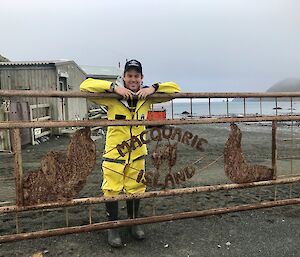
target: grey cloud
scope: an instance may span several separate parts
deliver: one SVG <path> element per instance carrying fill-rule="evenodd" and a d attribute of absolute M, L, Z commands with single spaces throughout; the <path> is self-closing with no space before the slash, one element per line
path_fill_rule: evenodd
<path fill-rule="evenodd" d="M 96 65 L 116 65 L 120 60 L 123 65 L 126 58 L 137 58 L 143 61 L 146 84 L 156 81 L 170 80 L 179 81 L 184 91 L 263 91 L 276 82 L 288 77 L 299 77 L 300 53 L 298 49 L 300 44 L 300 22 L 298 12 L 300 6 L 297 0 L 267 0 L 255 1 L 251 0 L 169 1 L 163 0 L 145 1 L 129 0 L 101 1 L 91 0 L 87 1 L 29 0 L 3 0 L 1 4 L 0 29 L 3 36 L 0 46 L 0 53 L 13 60 L 56 59 L 72 59 L 81 64 Z"/>

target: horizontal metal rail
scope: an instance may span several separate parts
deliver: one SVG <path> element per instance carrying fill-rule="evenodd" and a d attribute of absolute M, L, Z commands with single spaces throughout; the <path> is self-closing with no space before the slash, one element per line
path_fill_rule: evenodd
<path fill-rule="evenodd" d="M 86 225 L 61 228 L 16 234 L 12 235 L 8 235 L 0 236 L 0 243 L 17 241 L 22 240 L 40 238 L 54 236 L 87 232 L 112 228 L 124 227 L 128 226 L 146 224 L 162 222 L 185 219 L 191 218 L 202 217 L 213 215 L 217 215 L 241 211 L 245 211 L 266 208 L 283 206 L 290 205 L 300 204 L 300 198 L 294 198 L 292 199 L 281 200 L 271 201 L 267 201 L 254 204 L 248 204 L 230 207 L 212 209 L 177 213 L 157 216 L 153 216 L 133 219 L 129 219 L 114 221 L 107 222 L 97 223 Z"/>
<path fill-rule="evenodd" d="M 239 122 L 246 122 L 287 121 L 300 121 L 300 115 L 280 115 L 276 116 L 257 116 L 235 117 L 206 118 L 182 119 L 171 119 L 154 121 L 146 120 L 103 120 L 93 121 L 89 120 L 77 121 L 36 121 L 32 122 L 28 121 L 16 121 L 0 122 L 0 129 L 25 128 L 40 128 L 73 127 L 83 127 L 106 126 L 150 126 L 173 125 L 196 124 L 226 123 Z"/>
<path fill-rule="evenodd" d="M 300 97 L 300 92 L 203 92 L 199 93 L 155 93 L 147 98 L 249 98 L 272 97 Z M 86 93 L 77 91 L 77 92 L 50 91 L 28 90 L 0 90 L 0 96 L 5 97 L 60 97 L 93 98 L 97 97 L 106 98 L 111 98 L 122 99 L 122 97 L 114 93 Z"/>
<path fill-rule="evenodd" d="M 266 186 L 284 184 L 288 184 L 300 182 L 300 176 L 284 177 L 274 180 L 262 181 L 249 183 L 237 184 L 225 184 L 206 186 L 193 187 L 189 188 L 173 189 L 157 191 L 148 192 L 139 194 L 125 195 L 119 195 L 112 197 L 104 197 L 106 196 L 99 197 L 81 198 L 63 202 L 54 202 L 34 205 L 32 206 L 16 206 L 16 205 L 0 207 L 0 213 L 6 213 L 26 211 L 33 210 L 48 209 L 62 207 L 67 207 L 88 204 L 95 204 L 113 201 L 127 200 L 134 199 L 140 199 L 160 197 L 174 196 L 178 195 L 189 194 L 204 192 L 213 192 L 225 190 L 240 189 L 251 188 L 261 186 Z"/>

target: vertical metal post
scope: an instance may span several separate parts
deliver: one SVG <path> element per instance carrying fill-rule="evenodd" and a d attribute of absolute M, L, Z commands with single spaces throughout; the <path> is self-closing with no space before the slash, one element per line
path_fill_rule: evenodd
<path fill-rule="evenodd" d="M 293 153 L 294 139 L 294 123 L 295 122 L 291 121 L 291 149 L 290 153 L 292 154 L 290 154 L 292 157 Z M 291 167 L 290 169 L 292 175 L 293 173 L 293 160 L 291 157 L 290 162 L 290 167 Z M 293 113 L 293 99 L 291 96 L 291 116 Z M 289 193 L 290 199 L 292 196 L 292 184 L 288 187 L 290 188 Z"/>
<path fill-rule="evenodd" d="M 209 102 L 209 117 L 211 117 L 211 100 L 212 99 L 208 98 Z"/>
<path fill-rule="evenodd" d="M 43 208 L 41 213 L 42 219 L 42 228 L 44 231 L 45 227 L 45 221 L 44 212 Z"/>
<path fill-rule="evenodd" d="M 260 116 L 262 116 L 262 98 L 260 96 Z"/>
<path fill-rule="evenodd" d="M 275 177 L 277 174 L 277 123 L 276 121 L 272 121 L 272 168 L 274 171 Z"/>
<path fill-rule="evenodd" d="M 17 212 L 16 211 L 15 216 L 16 228 L 16 232 L 17 234 L 20 233 L 19 218 L 19 213 Z"/>
<path fill-rule="evenodd" d="M 262 194 L 261 196 L 262 192 L 261 193 L 262 190 L 260 186 L 258 189 L 258 193 L 259 201 L 262 201 Z"/>
<path fill-rule="evenodd" d="M 229 107 L 228 98 L 226 98 L 226 112 L 227 110 L 226 114 L 228 118 L 229 115 Z"/>
<path fill-rule="evenodd" d="M 23 205 L 24 198 L 23 193 L 23 176 L 22 161 L 21 144 L 20 129 L 12 129 L 12 140 L 13 140 L 12 144 L 14 155 L 14 169 L 15 173 L 16 197 L 16 205 L 21 206 Z"/>
<path fill-rule="evenodd" d="M 40 115 L 39 114 L 40 111 L 38 105 L 39 105 L 37 96 L 36 98 L 36 118 L 38 122 L 39 118 Z"/>
<path fill-rule="evenodd" d="M 243 98 L 244 110 L 244 116 L 246 116 L 246 100 L 247 99 Z"/>
<path fill-rule="evenodd" d="M 34 128 L 30 128 L 31 132 L 31 144 L 34 145 L 35 145 L 35 136 L 34 131 L 35 133 L 34 129 L 35 130 Z M 33 107 L 32 109 L 29 105 L 30 122 L 31 121 L 34 119 L 33 114 Z"/>
<path fill-rule="evenodd" d="M 276 113 L 276 117 L 278 114 L 278 104 L 277 97 L 275 97 L 275 105 Z"/>
<path fill-rule="evenodd" d="M 89 224 L 92 224 L 92 209 L 90 204 L 89 207 Z"/>
<path fill-rule="evenodd" d="M 136 218 L 135 208 L 136 210 L 135 206 L 135 202 L 133 199 L 132 203 L 133 203 L 132 209 L 133 207 L 133 217 L 131 218 Z"/>
<path fill-rule="evenodd" d="M 64 122 L 65 118 L 65 114 L 64 105 L 65 98 L 62 97 L 61 99 L 62 103 L 61 105 L 62 107 L 62 119 Z"/>
<path fill-rule="evenodd" d="M 174 119 L 174 111 L 173 98 L 171 101 L 171 107 L 172 115 L 172 119 Z"/>
<path fill-rule="evenodd" d="M 192 102 L 192 98 L 190 98 L 190 107 L 191 119 L 193 117 L 193 113 Z"/>
<path fill-rule="evenodd" d="M 276 121 L 272 121 L 272 168 L 274 171 L 274 176 L 276 179 L 277 175 L 277 123 Z M 274 191 L 274 198 L 276 201 L 277 195 L 277 186 L 275 186 Z"/>
<path fill-rule="evenodd" d="M 157 198 L 153 197 L 152 204 L 152 215 L 155 216 L 156 214 L 156 199 Z"/>

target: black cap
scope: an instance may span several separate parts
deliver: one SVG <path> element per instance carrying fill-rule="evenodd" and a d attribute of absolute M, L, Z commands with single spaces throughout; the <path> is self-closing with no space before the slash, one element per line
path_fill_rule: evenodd
<path fill-rule="evenodd" d="M 136 60 L 132 59 L 134 60 L 130 60 L 126 62 L 124 70 L 124 73 L 131 69 L 133 69 L 142 74 L 142 66 L 140 62 Z"/>

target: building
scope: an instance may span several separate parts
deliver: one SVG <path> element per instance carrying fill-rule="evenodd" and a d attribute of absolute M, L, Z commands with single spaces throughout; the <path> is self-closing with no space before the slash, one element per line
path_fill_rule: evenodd
<path fill-rule="evenodd" d="M 0 90 L 46 90 L 69 91 L 79 91 L 79 87 L 82 81 L 89 77 L 109 80 L 113 81 L 121 74 L 121 70 L 114 67 L 79 66 L 74 61 L 64 60 L 58 60 L 54 61 L 37 61 L 15 62 L 0 62 Z M 0 116 L 2 120 L 48 120 L 80 120 L 87 118 L 88 108 L 86 99 L 82 98 L 56 98 L 52 97 L 42 98 L 41 97 L 35 98 L 30 97 L 26 98 L 23 97 L 18 99 L 13 99 L 9 101 L 9 110 L 8 114 Z M 60 134 L 65 131 L 63 128 L 44 131 L 41 129 L 26 129 L 22 130 L 22 144 L 34 143 L 34 136 L 38 137 L 52 133 Z M 0 106 L 7 106 L 8 102 L 0 99 Z"/>
<path fill-rule="evenodd" d="M 0 62 L 0 89 L 5 90 L 47 90 L 70 91 L 78 91 L 80 83 L 86 78 L 85 72 L 73 61 L 42 61 L 34 62 L 36 61 L 24 62 Z M 26 102 L 30 105 L 45 104 L 49 104 L 51 109 L 51 116 L 53 120 L 71 120 L 82 119 L 85 115 L 87 110 L 86 107 L 86 103 L 85 99 L 77 98 L 70 98 L 66 99 L 58 98 L 22 98 L 21 101 Z"/>
<path fill-rule="evenodd" d="M 10 60 L 0 54 L 0 62 L 9 62 Z"/>
<path fill-rule="evenodd" d="M 121 76 L 123 72 L 120 68 L 112 66 L 94 66 L 80 65 L 80 66 L 85 73 L 87 74 L 87 78 L 92 78 L 106 80 L 111 81 L 115 81 L 119 75 L 120 76 Z"/>

